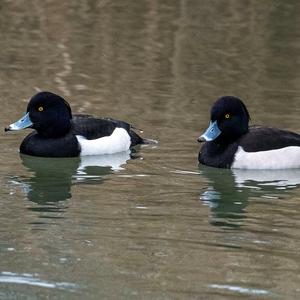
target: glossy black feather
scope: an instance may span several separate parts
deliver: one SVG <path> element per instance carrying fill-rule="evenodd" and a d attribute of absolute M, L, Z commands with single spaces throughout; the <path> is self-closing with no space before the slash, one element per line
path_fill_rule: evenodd
<path fill-rule="evenodd" d="M 278 149 L 291 146 L 300 146 L 300 135 L 296 133 L 275 128 L 259 126 L 251 126 L 248 132 L 232 143 L 227 144 L 219 143 L 215 141 L 205 143 L 202 147 L 198 158 L 200 163 L 211 166 L 221 168 L 230 168 L 234 160 L 235 154 L 239 146 L 241 146 L 245 152 L 253 152 L 266 151 Z"/>
<path fill-rule="evenodd" d="M 234 157 L 236 152 L 238 148 L 238 143 L 234 142 L 230 144 L 225 144 L 227 145 L 217 143 L 214 141 L 210 141 L 212 142 L 206 142 L 202 147 L 200 153 L 199 151 L 198 159 L 201 164 L 207 165 L 212 167 L 223 168 L 230 168 L 234 160 Z"/>
<path fill-rule="evenodd" d="M 259 126 L 251 126 L 248 133 L 242 136 L 237 142 L 240 146 L 242 146 L 245 151 L 250 152 L 266 151 L 278 149 L 291 146 L 300 146 L 300 135 L 296 133 L 288 131 L 275 128 Z"/>
<path fill-rule="evenodd" d="M 292 146 L 300 147 L 300 135 L 296 133 L 275 128 L 260 126 L 247 126 L 250 119 L 249 113 L 243 102 L 238 98 L 230 96 L 225 96 L 217 100 L 214 104 L 211 110 L 211 121 L 216 121 L 219 129 L 221 133 L 212 141 L 205 142 L 200 151 L 198 157 L 199 162 L 206 165 L 222 168 L 230 168 L 234 161 L 236 152 L 239 146 L 241 146 L 245 152 L 256 152 L 274 150 Z M 228 118 L 225 117 L 227 114 Z"/>
<path fill-rule="evenodd" d="M 108 118 L 98 118 L 91 116 L 93 115 L 88 115 L 74 114 L 72 119 L 73 129 L 73 133 L 76 135 L 81 135 L 88 139 L 95 139 L 100 138 L 106 136 L 110 136 L 116 128 L 122 128 L 127 131 L 131 138 L 131 146 L 133 146 L 144 143 L 144 139 L 139 136 L 136 132 L 131 129 L 131 125 L 126 122 Z"/>
<path fill-rule="evenodd" d="M 126 130 L 131 138 L 131 142 L 130 147 L 145 143 L 145 140 L 132 130 L 131 126 L 128 122 L 105 118 L 98 118 L 91 115 L 83 114 L 72 114 L 69 104 L 60 96 L 49 92 L 40 92 L 32 97 L 27 107 L 30 123 L 30 127 L 36 131 L 27 136 L 23 141 L 20 147 L 20 152 L 26 154 L 37 156 L 52 157 L 67 157 L 80 155 L 81 150 L 76 135 L 82 136 L 89 140 L 110 136 L 116 128 L 122 128 Z M 17 122 L 10 125 L 6 130 L 17 130 L 10 126 L 12 125 L 16 126 Z M 21 126 L 20 129 L 27 128 Z"/>
<path fill-rule="evenodd" d="M 34 156 L 47 157 L 72 157 L 79 156 L 80 152 L 80 148 L 77 140 L 75 136 L 71 133 L 68 134 L 63 137 L 57 138 L 47 138 L 39 134 L 35 131 L 26 136 L 22 142 L 20 146 L 20 153 L 26 154 Z"/>
<path fill-rule="evenodd" d="M 74 114 L 72 121 L 72 130 L 75 135 L 81 135 L 88 139 L 97 139 L 106 136 L 110 136 L 117 127 L 124 128 L 128 133 L 130 130 L 130 126 L 128 123 L 114 120 L 111 119 L 97 118 L 90 116 L 82 115 L 78 115 Z"/>

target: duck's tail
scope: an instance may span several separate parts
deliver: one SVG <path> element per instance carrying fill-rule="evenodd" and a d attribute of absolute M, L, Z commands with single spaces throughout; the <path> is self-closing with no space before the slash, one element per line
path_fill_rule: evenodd
<path fill-rule="evenodd" d="M 159 142 L 153 139 L 148 139 L 140 137 L 136 132 L 131 129 L 129 133 L 131 138 L 131 146 L 134 146 L 140 144 L 156 144 Z M 142 132 L 141 129 L 140 132 Z"/>
<path fill-rule="evenodd" d="M 149 139 L 145 138 L 144 140 L 143 138 L 143 144 L 158 144 L 158 141 L 153 139 Z"/>

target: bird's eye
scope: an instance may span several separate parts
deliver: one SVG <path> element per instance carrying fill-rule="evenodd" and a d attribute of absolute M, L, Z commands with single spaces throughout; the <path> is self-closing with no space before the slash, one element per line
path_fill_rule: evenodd
<path fill-rule="evenodd" d="M 230 118 L 230 114 L 225 114 L 225 118 L 228 119 Z"/>
<path fill-rule="evenodd" d="M 45 109 L 41 106 L 39 108 L 38 106 L 38 111 L 41 112 Z"/>

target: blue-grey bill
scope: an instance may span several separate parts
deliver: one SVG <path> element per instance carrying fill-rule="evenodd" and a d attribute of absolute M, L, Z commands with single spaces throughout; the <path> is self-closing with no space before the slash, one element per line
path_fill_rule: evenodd
<path fill-rule="evenodd" d="M 221 133 L 221 132 L 218 126 L 217 121 L 213 121 L 215 122 L 210 122 L 209 127 L 207 129 L 198 139 L 199 142 L 208 141 L 212 141 L 216 139 Z"/>
<path fill-rule="evenodd" d="M 33 124 L 29 116 L 29 111 L 28 113 L 24 115 L 21 119 L 16 122 L 9 125 L 5 130 L 8 131 L 19 130 L 24 129 L 29 127 Z"/>

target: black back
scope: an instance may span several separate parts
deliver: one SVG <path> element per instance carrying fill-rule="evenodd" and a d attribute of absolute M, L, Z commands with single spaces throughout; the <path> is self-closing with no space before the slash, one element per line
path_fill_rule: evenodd
<path fill-rule="evenodd" d="M 291 146 L 300 146 L 300 135 L 296 133 L 288 131 L 275 128 L 259 126 L 251 126 L 248 133 L 242 136 L 237 142 L 240 146 L 242 146 L 245 151 L 249 152 L 253 152 L 273 150 Z"/>
<path fill-rule="evenodd" d="M 89 115 L 74 114 L 72 122 L 73 128 L 72 127 L 73 134 L 77 135 L 81 135 L 88 139 L 95 139 L 100 138 L 106 136 L 110 136 L 117 127 L 124 128 L 128 133 L 130 130 L 130 126 L 128 123 L 111 119 L 100 118 L 96 118 Z"/>
<path fill-rule="evenodd" d="M 131 125 L 129 123 L 109 118 L 99 118 L 88 115 L 74 114 L 72 122 L 73 126 L 73 133 L 76 135 L 81 135 L 88 139 L 95 139 L 111 135 L 116 128 L 122 128 L 127 131 L 131 138 L 131 146 L 133 146 L 144 143 L 144 140 L 136 133 L 131 129 Z"/>

